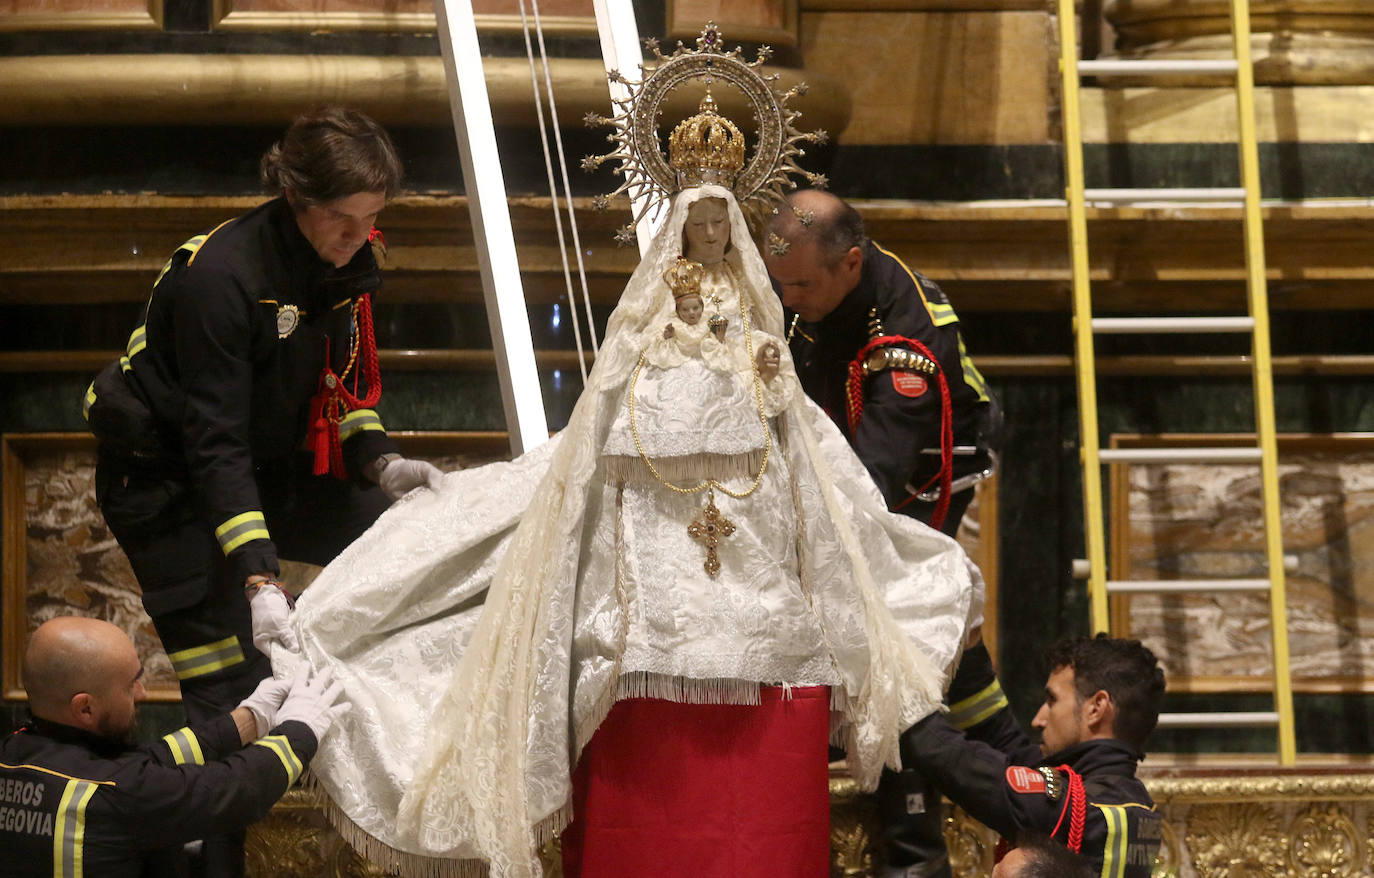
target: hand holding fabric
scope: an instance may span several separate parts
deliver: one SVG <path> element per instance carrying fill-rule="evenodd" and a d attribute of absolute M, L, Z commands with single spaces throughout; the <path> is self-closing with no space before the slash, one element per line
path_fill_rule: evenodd
<path fill-rule="evenodd" d="M 441 489 L 443 472 L 426 461 L 403 458 L 397 458 L 390 461 L 380 472 L 378 482 L 384 493 L 394 502 L 416 488 L 425 487 L 437 492 Z"/>
<path fill-rule="evenodd" d="M 291 603 L 283 591 L 275 584 L 266 584 L 258 586 L 250 601 L 253 641 L 255 647 L 270 658 L 270 646 L 275 642 L 291 652 L 299 652 L 300 648 L 294 629 L 291 624 Z"/>
<path fill-rule="evenodd" d="M 288 693 L 291 687 L 291 680 L 268 677 L 261 681 L 252 694 L 237 706 L 248 710 L 253 714 L 258 738 L 266 735 L 276 724 L 277 713 Z"/>
<path fill-rule="evenodd" d="M 334 682 L 332 671 L 326 668 L 312 675 L 309 666 L 302 664 L 290 681 L 290 689 L 275 717 L 277 725 L 292 720 L 307 724 L 319 742 L 338 717 L 350 709 L 352 703 L 338 700 L 343 688 L 342 683 Z"/>

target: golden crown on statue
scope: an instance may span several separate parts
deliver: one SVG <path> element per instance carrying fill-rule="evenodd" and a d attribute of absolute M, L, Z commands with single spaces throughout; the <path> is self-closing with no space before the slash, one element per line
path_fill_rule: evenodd
<path fill-rule="evenodd" d="M 650 70 L 641 65 L 642 80 L 632 80 L 613 70 L 607 75 L 611 82 L 625 86 L 623 97 L 613 97 L 613 116 L 587 113 L 583 120 L 590 126 L 611 126 L 612 152 L 583 157 L 582 168 L 591 172 L 607 161 L 616 163 L 615 171 L 623 180 L 611 195 L 625 194 L 644 199 L 634 215 L 635 222 L 682 188 L 713 182 L 732 189 L 751 226 L 760 223 L 764 214 L 783 201 L 783 190 L 797 187 L 793 177 L 803 177 L 819 188 L 826 184 L 825 176 L 803 170 L 795 160 L 804 154 L 803 144 L 825 142 L 825 131 L 801 132 L 793 125 L 800 113 L 787 107 L 789 99 L 806 93 L 804 82 L 784 90 L 775 86 L 779 74 L 760 72 L 772 49 L 761 46 L 754 61 L 744 61 L 740 47 L 726 51 L 724 38 L 713 21 L 706 23 L 693 50 L 678 42 L 675 52 L 664 56 L 655 39 L 644 40 L 656 63 Z M 680 123 L 670 136 L 669 156 L 663 156 L 657 127 L 663 103 L 672 92 L 691 81 L 704 83 L 708 91 L 698 114 Z M 758 126 L 756 142 L 747 162 L 744 136 L 734 124 L 719 114 L 710 87 L 728 86 L 739 95 Z M 628 244 L 635 240 L 633 222 L 617 232 L 617 241 Z M 598 196 L 593 203 L 599 208 L 608 207 L 608 196 Z"/>
<path fill-rule="evenodd" d="M 689 296 L 701 294 L 701 285 L 704 269 L 703 264 L 679 256 L 674 264 L 663 273 L 663 278 L 672 291 L 675 300 Z"/>
<path fill-rule="evenodd" d="M 669 164 L 676 171 L 678 186 L 687 187 L 710 183 L 732 187 L 735 177 L 744 166 L 745 138 L 736 125 L 717 113 L 717 104 L 708 89 L 700 104 L 698 113 L 686 119 L 674 128 L 669 138 Z"/>

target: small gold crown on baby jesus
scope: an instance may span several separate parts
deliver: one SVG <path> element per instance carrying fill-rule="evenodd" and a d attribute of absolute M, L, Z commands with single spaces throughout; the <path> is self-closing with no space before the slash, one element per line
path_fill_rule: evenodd
<path fill-rule="evenodd" d="M 717 105 L 708 88 L 700 104 L 698 113 L 686 119 L 674 128 L 669 137 L 669 165 L 675 170 L 679 187 L 713 184 L 733 186 L 736 177 L 745 165 L 745 139 L 737 126 L 717 112 Z"/>
<path fill-rule="evenodd" d="M 704 269 L 702 264 L 683 257 L 679 256 L 674 264 L 663 272 L 663 278 L 672 291 L 675 300 L 681 299 L 688 296 L 701 296 L 701 285 Z"/>

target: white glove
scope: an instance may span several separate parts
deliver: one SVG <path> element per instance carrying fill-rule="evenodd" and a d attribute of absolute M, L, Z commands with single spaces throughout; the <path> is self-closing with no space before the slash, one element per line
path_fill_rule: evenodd
<path fill-rule="evenodd" d="M 276 715 L 291 687 L 291 680 L 268 677 L 261 681 L 252 694 L 237 706 L 250 710 L 254 718 L 259 739 L 276 725 Z"/>
<path fill-rule="evenodd" d="M 311 676 L 309 665 L 302 664 L 290 682 L 290 689 L 276 714 L 275 721 L 278 725 L 290 720 L 303 722 L 314 732 L 317 742 L 322 740 L 325 733 L 337 718 L 347 711 L 352 705 L 346 701 L 337 701 L 343 689 L 342 683 L 332 682 L 332 671 L 326 668 Z"/>
<path fill-rule="evenodd" d="M 400 457 L 391 460 L 381 471 L 378 478 L 378 483 L 386 495 L 394 502 L 416 488 L 423 486 L 437 492 L 441 489 L 443 472 L 426 461 Z"/>
<path fill-rule="evenodd" d="M 300 652 L 299 644 L 290 620 L 292 609 L 287 597 L 276 584 L 264 584 L 257 588 L 250 601 L 253 641 L 255 647 L 270 658 L 270 645 L 275 642 L 291 652 Z"/>

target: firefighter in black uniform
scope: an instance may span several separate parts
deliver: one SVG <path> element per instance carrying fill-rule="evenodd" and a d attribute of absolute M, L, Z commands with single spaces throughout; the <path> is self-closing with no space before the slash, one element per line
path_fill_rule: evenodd
<path fill-rule="evenodd" d="M 99 374 L 87 393 L 85 416 L 100 442 L 96 497 L 110 529 L 128 556 L 156 628 L 180 682 L 188 717 L 192 722 L 227 711 L 270 674 L 269 662 L 252 647 L 250 606 L 243 587 L 276 580 L 280 557 L 324 565 L 366 529 L 394 498 L 419 485 L 437 486 L 441 473 L 427 463 L 401 458 L 374 408 L 381 392 L 370 300 L 382 283 L 373 248 L 375 216 L 400 187 L 401 166 L 386 131 L 361 113 L 335 107 L 299 117 L 262 160 L 263 182 L 278 197 L 183 244 L 164 266 L 123 357 Z M 241 844 L 230 841 L 227 873 L 242 873 Z"/>
<path fill-rule="evenodd" d="M 1044 702 L 1031 724 L 1042 733 L 1039 747 L 1017 725 L 981 640 L 965 652 L 949 693 L 949 715 L 935 714 L 916 724 L 902 740 L 902 765 L 914 765 L 931 776 L 953 801 L 1008 840 L 1028 832 L 1048 835 L 1084 856 L 1104 878 L 1148 878 L 1161 843 L 1161 820 L 1145 787 L 1135 776 L 1145 743 L 1156 724 L 1165 689 L 1164 677 L 1154 655 L 1139 642 L 1100 635 L 1059 641 L 1045 653 L 1050 672 Z"/>
<path fill-rule="evenodd" d="M 789 342 L 801 385 L 838 425 L 874 479 L 888 506 L 954 536 L 973 494 L 973 483 L 992 474 L 1000 441 L 1000 412 L 980 373 L 967 355 L 955 312 L 937 286 L 905 265 L 897 256 L 866 237 L 860 214 L 838 197 L 817 189 L 795 192 L 773 220 L 764 251 L 768 269 L 791 317 Z M 926 878 L 950 875 L 938 791 L 912 770 L 885 772 L 878 792 L 883 816 L 884 878 Z"/>
<path fill-rule="evenodd" d="M 865 236 L 860 214 L 836 196 L 815 189 L 796 192 L 774 221 L 765 250 L 767 265 L 791 316 L 789 342 L 802 388 L 834 419 L 872 475 L 889 507 L 954 535 L 972 495 L 972 483 L 992 472 L 1000 424 L 996 403 L 966 351 L 955 312 L 937 285 L 907 267 L 897 256 Z"/>
<path fill-rule="evenodd" d="M 0 877 L 29 878 L 82 875 L 115 878 L 181 875 L 181 845 L 207 834 L 245 826 L 264 815 L 309 764 L 324 733 L 348 704 L 334 702 L 340 690 L 323 676 L 283 682 L 268 679 L 237 709 L 172 732 L 150 747 L 135 748 L 136 704 L 144 696 L 141 661 L 125 632 L 104 621 L 78 617 L 58 617 L 38 627 L 25 653 L 23 675 L 33 718 L 0 743 Z"/>

